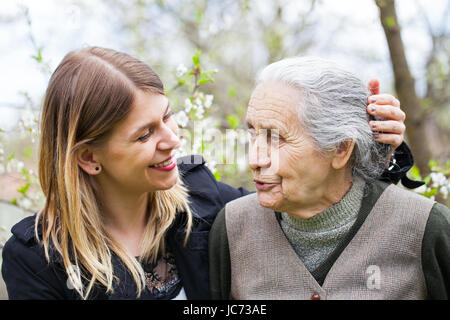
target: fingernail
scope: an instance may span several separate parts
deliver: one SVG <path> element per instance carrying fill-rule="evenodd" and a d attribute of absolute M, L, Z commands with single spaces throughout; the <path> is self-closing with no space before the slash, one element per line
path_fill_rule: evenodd
<path fill-rule="evenodd" d="M 376 102 L 376 98 L 374 97 L 369 97 L 369 101 L 368 99 L 369 103 L 373 103 Z"/>
<path fill-rule="evenodd" d="M 370 122 L 370 124 L 371 128 L 375 129 L 376 128 L 376 124 L 374 122 Z"/>
<path fill-rule="evenodd" d="M 373 136 L 373 137 L 375 140 L 379 138 L 379 134 L 378 133 L 374 133 Z"/>
<path fill-rule="evenodd" d="M 373 105 L 369 105 L 369 107 L 370 111 L 374 113 L 376 111 L 376 107 Z"/>

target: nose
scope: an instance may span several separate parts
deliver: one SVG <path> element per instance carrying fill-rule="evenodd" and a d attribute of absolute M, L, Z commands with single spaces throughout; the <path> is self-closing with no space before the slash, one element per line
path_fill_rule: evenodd
<path fill-rule="evenodd" d="M 170 150 L 178 148 L 180 145 L 180 139 L 179 139 L 176 125 L 174 126 L 167 125 L 165 124 L 162 129 L 162 136 L 158 144 L 158 149 L 161 150 Z"/>
<path fill-rule="evenodd" d="M 259 168 L 269 168 L 271 164 L 270 153 L 270 147 L 267 142 L 267 137 L 264 135 L 258 135 L 255 139 L 250 141 L 249 150 L 249 165 L 252 170 L 255 170 Z"/>

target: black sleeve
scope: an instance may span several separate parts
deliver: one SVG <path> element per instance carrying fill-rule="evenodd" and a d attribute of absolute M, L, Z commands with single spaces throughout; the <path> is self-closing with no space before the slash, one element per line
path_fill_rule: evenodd
<path fill-rule="evenodd" d="M 242 187 L 236 188 L 221 182 L 217 182 L 217 186 L 223 202 L 225 206 L 225 204 L 237 198 L 247 195 L 251 192 Z"/>
<path fill-rule="evenodd" d="M 222 209 L 219 213 L 211 229 L 209 236 L 209 252 L 210 274 L 210 284 L 211 298 L 214 300 L 226 300 L 230 299 L 231 285 L 231 267 L 225 220 L 225 209 Z"/>
<path fill-rule="evenodd" d="M 433 299 L 446 300 L 450 298 L 450 210 L 442 204 L 436 203 L 432 209 L 426 226 L 422 244 L 422 266 L 427 287 L 427 294 L 429 299 Z"/>
<path fill-rule="evenodd" d="M 6 285 L 9 299 L 12 300 L 43 300 L 66 299 L 61 286 L 65 284 L 64 280 L 60 279 L 53 268 L 46 261 L 43 250 L 38 244 L 31 246 L 27 246 L 19 240 L 13 235 L 4 246 L 2 256 L 2 275 Z"/>
<path fill-rule="evenodd" d="M 407 172 L 411 169 L 414 164 L 414 159 L 411 151 L 407 144 L 404 141 L 395 151 L 391 158 L 390 162 L 389 167 L 385 169 L 382 175 L 379 180 L 389 183 L 397 184 L 401 180 L 403 186 L 412 189 L 419 187 L 424 184 L 424 182 L 411 180 L 406 176 Z"/>

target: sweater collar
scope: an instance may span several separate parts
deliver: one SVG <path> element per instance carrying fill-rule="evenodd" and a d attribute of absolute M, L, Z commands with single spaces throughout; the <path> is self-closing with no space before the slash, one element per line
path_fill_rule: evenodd
<path fill-rule="evenodd" d="M 342 199 L 338 202 L 325 210 L 308 219 L 303 219 L 294 217 L 285 212 L 281 214 L 283 221 L 292 227 L 300 231 L 319 232 L 337 228 L 348 223 L 355 218 L 358 213 L 364 193 L 365 181 L 359 177 L 354 177 L 353 179 L 352 186 Z"/>

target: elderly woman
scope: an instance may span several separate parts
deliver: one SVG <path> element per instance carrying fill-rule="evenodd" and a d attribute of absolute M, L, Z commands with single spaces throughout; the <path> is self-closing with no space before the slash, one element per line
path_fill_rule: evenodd
<path fill-rule="evenodd" d="M 271 64 L 262 71 L 249 103 L 247 121 L 251 138 L 248 163 L 253 171 L 257 192 L 230 202 L 218 215 L 210 233 L 210 272 L 212 296 L 217 299 L 422 299 L 428 298 L 447 299 L 450 288 L 450 212 L 448 208 L 416 194 L 377 180 L 385 166 L 388 149 L 373 139 L 365 104 L 368 96 L 365 86 L 357 77 L 327 61 L 315 58 L 290 58 Z"/>

